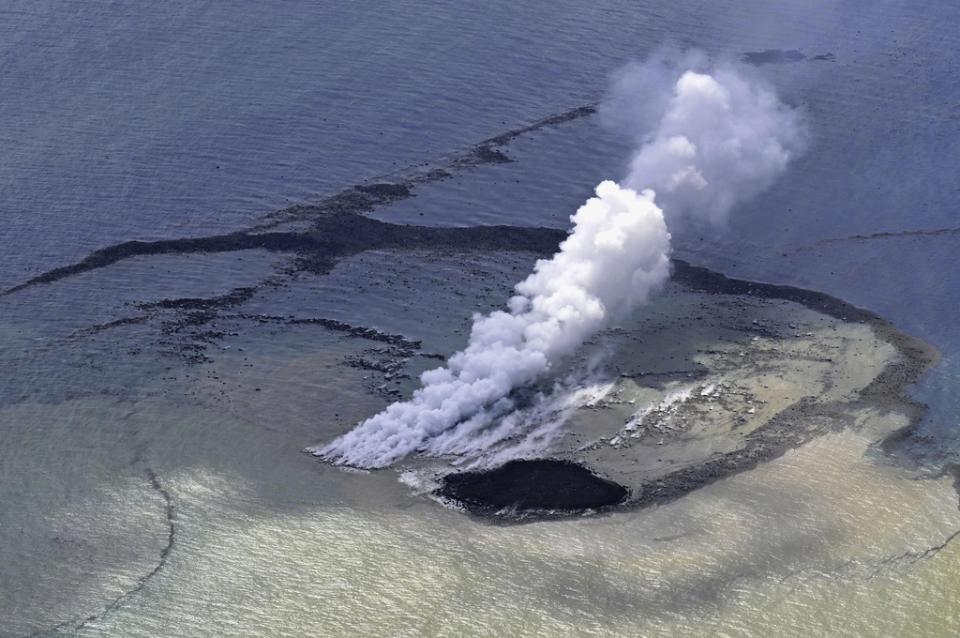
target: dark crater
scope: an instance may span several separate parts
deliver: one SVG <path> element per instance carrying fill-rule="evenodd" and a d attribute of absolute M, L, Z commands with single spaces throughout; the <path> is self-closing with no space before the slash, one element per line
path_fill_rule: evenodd
<path fill-rule="evenodd" d="M 477 515 L 511 519 L 522 518 L 526 515 L 535 514 L 541 519 L 546 512 L 564 515 L 618 505 L 626 499 L 628 492 L 623 486 L 596 475 L 584 467 L 572 462 L 548 459 L 514 460 L 492 470 L 456 473 L 443 477 L 441 486 L 434 494 L 460 503 L 470 512 Z"/>

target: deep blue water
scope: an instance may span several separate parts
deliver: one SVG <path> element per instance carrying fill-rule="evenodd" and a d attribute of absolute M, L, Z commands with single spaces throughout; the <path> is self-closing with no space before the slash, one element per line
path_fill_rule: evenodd
<path fill-rule="evenodd" d="M 7 1 L 0 12 L 0 286 L 5 287 L 119 241 L 205 235 L 247 227 L 290 203 L 315 201 L 354 183 L 448 154 L 526 122 L 601 98 L 611 71 L 667 42 L 729 56 L 768 49 L 801 50 L 807 61 L 762 68 L 787 101 L 804 106 L 813 135 L 811 149 L 772 190 L 738 211 L 724 232 L 678 229 L 677 254 L 729 274 L 820 289 L 877 312 L 941 349 L 944 361 L 915 391 L 932 408 L 922 432 L 933 436 L 909 447 L 910 453 L 939 463 L 960 451 L 960 330 L 957 323 L 960 277 L 955 265 L 960 233 L 822 242 L 857 235 L 960 228 L 960 74 L 960 5 L 950 2 L 745 1 L 541 3 L 485 2 L 243 2 L 85 3 Z M 622 175 L 630 147 L 589 118 L 520 138 L 509 147 L 514 164 L 487 166 L 418 191 L 417 196 L 375 213 L 384 220 L 444 225 L 507 223 L 566 227 L 567 219 L 598 180 Z M 31 324 L 38 333 L 60 333 L 123 315 L 123 302 L 217 293 L 254 282 L 271 271 L 272 256 L 248 255 L 137 260 L 0 300 L 4 320 Z M 6 401 L 22 395 L 56 396 L 77 379 L 55 368 L 59 357 L 18 343 L 18 370 L 8 370 Z M 332 279 L 303 283 L 329 292 Z M 371 311 L 389 315 L 391 299 L 386 299 Z"/>

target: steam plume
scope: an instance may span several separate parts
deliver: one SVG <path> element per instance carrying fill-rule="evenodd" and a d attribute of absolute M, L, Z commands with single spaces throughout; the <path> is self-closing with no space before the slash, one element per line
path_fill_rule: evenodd
<path fill-rule="evenodd" d="M 485 316 L 475 315 L 468 346 L 451 357 L 447 366 L 425 372 L 421 378 L 423 385 L 408 402 L 397 402 L 321 450 L 319 454 L 335 462 L 367 467 L 382 467 L 421 447 L 427 440 L 457 425 L 464 436 L 485 428 L 492 419 L 511 410 L 510 391 L 539 379 L 556 359 L 570 353 L 611 319 L 644 301 L 669 275 L 669 237 L 661 210 L 653 202 L 653 192 L 638 193 L 606 180 L 596 188 L 596 197 L 589 199 L 571 218 L 575 228 L 551 259 L 538 261 L 532 274 L 514 287 L 517 294 L 509 301 L 509 311 L 497 311 Z"/>
<path fill-rule="evenodd" d="M 571 218 L 573 229 L 551 260 L 538 260 L 533 273 L 517 285 L 507 311 L 475 316 L 467 347 L 450 358 L 447 365 L 423 373 L 421 386 L 408 401 L 397 402 L 327 445 L 310 451 L 334 463 L 373 468 L 388 465 L 415 451 L 437 454 L 475 452 L 477 444 L 490 445 L 512 435 L 511 424 L 524 421 L 508 417 L 515 407 L 510 393 L 543 377 L 557 361 L 576 350 L 586 339 L 648 299 L 669 277 L 670 236 L 664 218 L 690 217 L 721 224 L 735 205 L 769 186 L 803 147 L 803 134 L 796 113 L 781 104 L 771 89 L 727 65 L 708 73 L 689 70 L 703 65 L 703 56 L 687 54 L 678 60 L 660 57 L 642 65 L 634 65 L 619 74 L 602 112 L 605 120 L 635 135 L 638 143 L 624 186 L 607 180 L 597 186 L 596 193 Z"/>
<path fill-rule="evenodd" d="M 769 187 L 806 145 L 806 135 L 797 112 L 781 103 L 772 88 L 757 78 L 748 76 L 749 70 L 727 64 L 719 65 L 709 73 L 688 69 L 678 74 L 670 57 L 659 56 L 643 65 L 630 65 L 616 75 L 610 97 L 601 107 L 601 116 L 608 125 L 633 135 L 638 142 L 625 183 L 629 188 L 652 188 L 672 225 L 684 217 L 720 225 L 726 222 L 731 209 Z M 683 62 L 700 69 L 706 64 L 700 54 L 684 54 Z M 667 99 L 657 88 L 667 78 L 671 87 Z M 642 108 L 629 108 L 630 104 L 643 104 Z"/>

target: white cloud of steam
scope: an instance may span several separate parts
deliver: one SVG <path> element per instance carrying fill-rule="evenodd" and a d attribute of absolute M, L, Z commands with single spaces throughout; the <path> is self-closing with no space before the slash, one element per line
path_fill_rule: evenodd
<path fill-rule="evenodd" d="M 563 379 L 556 382 L 549 393 L 538 392 L 526 406 L 512 410 L 501 416 L 486 411 L 447 430 L 426 442 L 419 453 L 433 456 L 456 455 L 460 458 L 458 464 L 469 461 L 465 468 L 494 467 L 510 459 L 535 457 L 549 446 L 558 436 L 562 427 L 578 408 L 588 405 L 594 405 L 605 397 L 614 387 L 614 383 L 598 369 L 607 353 L 600 351 L 593 354 L 588 362 L 580 365 Z"/>
<path fill-rule="evenodd" d="M 513 410 L 510 391 L 531 383 L 547 373 L 554 361 L 574 351 L 583 341 L 605 326 L 611 317 L 619 316 L 641 303 L 669 277 L 670 239 L 661 210 L 654 204 L 652 192 L 638 193 L 607 180 L 596 187 L 596 197 L 591 198 L 570 218 L 575 227 L 550 260 L 538 260 L 533 273 L 517 285 L 507 311 L 496 311 L 486 316 L 475 315 L 468 346 L 451 357 L 446 366 L 427 371 L 421 377 L 422 386 L 409 401 L 397 402 L 315 453 L 335 463 L 366 467 L 386 466 L 423 446 L 426 441 L 456 426 L 460 436 L 469 437 L 487 428 L 493 420 Z M 456 440 L 447 438 L 447 444 L 436 452 L 456 451 Z"/>
<path fill-rule="evenodd" d="M 419 452 L 424 455 L 456 454 L 457 458 L 440 472 L 445 474 L 455 468 L 460 471 L 475 471 L 498 467 L 511 460 L 542 457 L 544 452 L 562 435 L 564 426 L 577 411 L 586 406 L 593 406 L 604 400 L 617 384 L 606 375 L 599 375 L 593 368 L 599 361 L 593 361 L 573 372 L 565 378 L 556 382 L 549 394 L 537 393 L 528 406 L 511 411 L 493 425 L 474 436 L 466 437 L 453 428 L 430 440 Z M 399 479 L 420 494 L 431 492 L 438 488 L 436 468 L 408 469 Z M 456 452 L 446 450 L 448 444 L 456 441 Z"/>
<path fill-rule="evenodd" d="M 624 184 L 632 188 L 653 189 L 672 226 L 683 217 L 723 224 L 734 207 L 766 189 L 806 147 L 807 137 L 798 112 L 780 102 L 773 89 L 747 69 L 724 62 L 709 70 L 705 56 L 695 53 L 660 55 L 642 65 L 629 65 L 615 76 L 610 96 L 601 107 L 601 118 L 609 126 L 632 135 L 638 144 Z"/>
<path fill-rule="evenodd" d="M 417 450 L 432 455 L 473 453 L 530 427 L 530 419 L 516 414 L 511 392 L 543 378 L 557 361 L 572 353 L 589 337 L 648 299 L 669 277 L 670 238 L 664 214 L 671 220 L 685 216 L 722 223 L 732 207 L 769 186 L 803 147 L 804 136 L 795 112 L 782 105 L 770 88 L 726 65 L 704 73 L 705 59 L 696 53 L 672 59 L 661 57 L 643 65 L 629 67 L 617 77 L 610 98 L 601 110 L 604 120 L 633 133 L 639 143 L 623 186 L 606 180 L 596 187 L 596 193 L 571 218 L 573 229 L 551 260 L 538 260 L 533 273 L 517 285 L 508 310 L 474 316 L 468 347 L 452 356 L 446 366 L 427 371 L 421 377 L 422 386 L 409 400 L 395 403 L 331 443 L 311 450 L 332 463 L 371 468 L 387 466 Z"/>

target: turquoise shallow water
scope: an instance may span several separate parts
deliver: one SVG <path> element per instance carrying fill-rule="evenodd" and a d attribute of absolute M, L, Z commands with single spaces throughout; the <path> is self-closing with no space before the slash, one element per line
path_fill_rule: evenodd
<path fill-rule="evenodd" d="M 443 156 L 531 120 L 599 99 L 611 70 L 667 41 L 729 55 L 768 49 L 801 50 L 807 61 L 762 68 L 790 102 L 804 105 L 814 134 L 811 149 L 772 190 L 738 212 L 722 234 L 690 228 L 677 232 L 678 255 L 734 275 L 816 288 L 871 309 L 938 347 L 944 360 L 914 392 L 932 408 L 919 433 L 898 452 L 935 468 L 956 458 L 960 437 L 960 338 L 955 319 L 960 283 L 952 263 L 960 233 L 901 235 L 902 231 L 955 229 L 960 132 L 956 82 L 957 6 L 886 1 L 867 7 L 832 1 L 776 3 L 753 1 L 578 5 L 369 3 L 347 5 L 172 2 L 133 9 L 120 3 L 8 2 L 0 21 L 0 223 L 7 246 L 0 253 L 2 287 L 120 241 L 203 235 L 246 227 L 291 202 L 312 201 L 365 179 Z M 347 477 L 321 467 L 298 452 L 384 405 L 359 372 L 336 363 L 365 345 L 313 326 L 226 324 L 205 366 L 189 366 L 170 354 L 177 346 L 157 323 L 132 324 L 89 337 L 85 328 L 133 314 L 133 304 L 167 298 L 217 295 L 274 273 L 278 256 L 253 251 L 209 256 L 140 258 L 0 299 L 0 575 L 2 635 L 23 635 L 57 626 L 68 634 L 89 615 L 88 635 L 352 635 L 482 634 L 490 617 L 521 633 L 614 634 L 638 630 L 636 614 L 651 617 L 644 633 L 759 635 L 774 616 L 837 628 L 850 600 L 895 601 L 869 625 L 851 621 L 848 635 L 948 634 L 951 562 L 835 590 L 814 578 L 800 586 L 801 600 L 745 583 L 749 611 L 739 620 L 720 611 L 740 578 L 690 545 L 677 550 L 676 563 L 715 564 L 716 571 L 667 578 L 636 557 L 652 551 L 636 538 L 671 536 L 671 521 L 693 514 L 667 511 L 655 517 L 497 533 L 413 496 L 390 475 Z M 324 316 L 421 339 L 440 352 L 457 347 L 470 313 L 500 302 L 532 257 L 409 260 L 372 252 L 343 263 L 329 277 L 302 277 L 252 298 L 243 311 Z M 517 163 L 478 167 L 374 214 L 387 221 L 447 225 L 504 223 L 561 227 L 598 180 L 622 174 L 629 146 L 588 117 L 515 140 L 508 150 Z M 790 539 L 785 533 L 752 571 L 776 580 Z M 777 518 L 733 508 L 725 524 L 746 532 Z M 940 530 L 941 500 L 931 498 L 915 515 Z M 179 539 L 168 552 L 169 505 Z M 746 491 L 711 496 L 733 503 Z M 146 579 L 164 555 L 162 575 Z"/>

